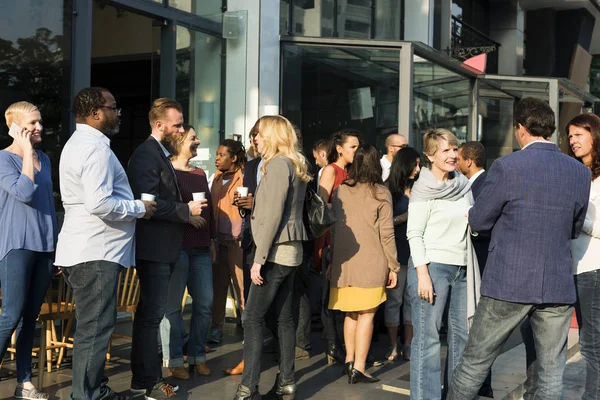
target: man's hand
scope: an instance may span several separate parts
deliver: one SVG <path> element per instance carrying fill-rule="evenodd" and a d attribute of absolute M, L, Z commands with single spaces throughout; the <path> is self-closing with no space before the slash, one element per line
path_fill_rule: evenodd
<path fill-rule="evenodd" d="M 188 204 L 190 211 L 191 215 L 194 216 L 199 216 L 201 213 L 202 209 L 203 209 L 208 206 L 208 200 L 204 199 L 203 200 L 195 201 L 190 201 Z"/>
<path fill-rule="evenodd" d="M 143 217 L 145 219 L 149 219 L 155 214 L 156 210 L 156 203 L 155 201 L 141 200 L 144 204 L 146 212 Z"/>
<path fill-rule="evenodd" d="M 193 226 L 194 228 L 198 229 L 202 229 L 206 227 L 207 225 L 207 221 L 202 217 L 198 215 L 199 216 L 191 216 L 189 219 L 189 224 Z"/>
<path fill-rule="evenodd" d="M 263 280 L 261 274 L 261 269 L 262 265 L 255 262 L 252 266 L 251 269 L 251 278 L 252 282 L 256 285 L 261 285 L 263 284 Z"/>
<path fill-rule="evenodd" d="M 253 204 L 254 199 L 252 194 L 248 194 L 248 196 L 246 197 L 241 197 L 237 191 L 234 195 L 234 203 L 240 208 L 246 209 L 248 210 L 252 210 Z"/>

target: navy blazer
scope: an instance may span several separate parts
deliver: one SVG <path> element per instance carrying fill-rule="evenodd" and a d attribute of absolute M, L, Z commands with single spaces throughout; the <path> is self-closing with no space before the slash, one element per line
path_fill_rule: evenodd
<path fill-rule="evenodd" d="M 174 170 L 171 163 L 162 150 L 157 140 L 150 136 L 146 141 L 136 148 L 129 161 L 127 172 L 130 184 L 135 198 L 140 199 L 141 192 L 156 195 L 157 211 L 150 220 L 142 219 L 137 220 L 136 227 L 136 259 L 164 263 L 173 263 L 177 261 L 182 247 L 184 226 L 189 220 L 189 206 L 182 200 Z"/>
<path fill-rule="evenodd" d="M 257 184 L 257 178 L 258 166 L 262 158 L 258 157 L 247 162 L 244 169 L 243 186 L 248 188 L 248 193 L 254 196 L 256 192 Z M 251 220 L 250 216 L 251 210 L 240 209 L 240 213 L 244 219 L 244 226 L 243 228 L 241 245 L 242 249 L 246 250 L 250 248 L 250 246 L 254 244 L 252 236 L 251 225 Z"/>
<path fill-rule="evenodd" d="M 472 183 L 471 188 L 474 199 L 475 200 L 479 197 L 487 176 L 487 172 L 483 171 Z"/>
<path fill-rule="evenodd" d="M 479 232 L 478 236 L 472 236 L 473 247 L 475 251 L 480 271 L 480 276 L 483 276 L 484 269 L 487 262 L 488 251 L 490 242 L 490 237 L 489 232 Z M 475 203 L 476 202 L 483 188 L 488 173 L 484 171 L 472 182 L 471 189 Z"/>
<path fill-rule="evenodd" d="M 496 160 L 488 172 L 482 191 L 469 214 L 469 224 L 474 231 L 491 231 L 491 241 L 481 287 L 481 295 L 505 301 L 529 304 L 572 304 L 576 299 L 570 249 L 571 239 L 579 236 L 587 210 L 591 180 L 591 173 L 582 163 L 560 152 L 557 146 L 551 143 L 539 143 L 535 142 L 522 150 Z"/>

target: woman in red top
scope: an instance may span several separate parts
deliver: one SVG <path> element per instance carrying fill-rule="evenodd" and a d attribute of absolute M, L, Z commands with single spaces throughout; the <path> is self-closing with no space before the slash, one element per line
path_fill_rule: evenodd
<path fill-rule="evenodd" d="M 170 375 L 178 379 L 186 379 L 190 376 L 183 364 L 183 339 L 185 331 L 181 315 L 182 309 L 181 304 L 186 285 L 193 300 L 187 360 L 191 367 L 194 366 L 199 375 L 210 375 L 211 371 L 206 365 L 206 338 L 209 330 L 213 298 L 212 275 L 212 263 L 216 257 L 214 241 L 217 237 L 207 179 L 203 170 L 189 165 L 189 160 L 197 155 L 197 148 L 200 143 L 193 128 L 189 125 L 184 125 L 185 134 L 174 135 L 170 148 L 173 154 L 172 162 L 178 182 L 182 198 L 185 203 L 193 200 L 193 193 L 204 192 L 209 206 L 202 210 L 201 217 L 205 220 L 197 227 L 186 225 L 184 231 L 183 248 L 172 272 L 169 284 L 169 294 L 166 312 L 160 326 L 164 365 L 168 367 Z"/>
<path fill-rule="evenodd" d="M 360 143 L 360 134 L 357 130 L 345 129 L 334 133 L 331 138 L 327 159 L 329 163 L 323 170 L 319 183 L 319 195 L 331 204 L 334 192 L 348 176 L 347 170 L 354 158 L 355 153 Z M 338 362 L 344 365 L 345 357 L 342 347 L 343 336 L 341 332 L 337 332 L 336 317 L 339 312 L 328 309 L 329 297 L 329 282 L 326 278 L 326 268 L 321 268 L 323 279 L 322 305 L 321 316 L 328 345 L 326 352 L 328 363 Z M 325 256 L 321 253 L 329 250 L 330 236 L 329 232 L 315 241 L 315 259 L 319 260 Z"/>

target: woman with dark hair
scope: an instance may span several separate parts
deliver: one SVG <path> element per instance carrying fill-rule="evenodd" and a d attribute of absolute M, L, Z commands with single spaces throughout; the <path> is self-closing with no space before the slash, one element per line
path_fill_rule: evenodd
<path fill-rule="evenodd" d="M 397 260 L 394 238 L 392 196 L 382 183 L 382 171 L 377 150 L 368 144 L 358 147 L 349 173 L 349 177 L 338 189 L 331 205 L 337 222 L 332 226 L 332 261 L 328 272 L 331 284 L 329 308 L 346 312 L 344 323 L 344 340 L 346 348 L 345 370 L 348 374 L 348 382 L 353 384 L 359 382 L 377 382 L 378 379 L 371 377 L 366 371 L 366 362 L 372 336 L 374 316 L 378 306 L 386 300 L 386 289 L 395 287 L 400 266 Z"/>
<path fill-rule="evenodd" d="M 386 183 L 392 195 L 393 205 L 395 240 L 398 260 L 401 266 L 397 286 L 387 290 L 387 298 L 384 316 L 390 342 L 390 347 L 385 357 L 390 361 L 395 361 L 399 355 L 397 348 L 397 336 L 400 323 L 400 306 L 403 311 L 403 343 L 402 354 L 405 360 L 410 360 L 410 345 L 413 337 L 412 320 L 412 310 L 410 306 L 410 300 L 406 286 L 407 268 L 410 250 L 407 238 L 407 225 L 410 191 L 419 174 L 421 162 L 420 155 L 416 150 L 410 147 L 406 147 L 399 150 L 393 158 L 389 177 Z"/>
<path fill-rule="evenodd" d="M 571 155 L 578 159 L 592 171 L 592 179 L 589 203 L 585 220 L 582 231 L 578 238 L 571 240 L 571 248 L 577 295 L 576 311 L 580 332 L 581 353 L 587 364 L 586 384 L 583 399 L 595 399 L 600 398 L 600 345 L 596 338 L 600 336 L 600 317 L 597 306 L 600 301 L 600 228 L 600 163 L 600 117 L 590 113 L 586 113 L 575 117 L 566 125 L 566 132 L 569 142 Z"/>
<path fill-rule="evenodd" d="M 327 155 L 328 165 L 323 168 L 319 180 L 318 195 L 331 204 L 334 192 L 348 176 L 347 170 L 353 161 L 355 152 L 360 143 L 360 134 L 357 130 L 349 129 L 344 129 L 334 133 L 331 138 Z M 329 297 L 329 282 L 323 273 L 327 267 L 321 266 L 322 260 L 327 259 L 330 243 L 330 236 L 329 232 L 314 241 L 315 264 L 320 267 L 323 275 L 322 305 L 321 316 L 323 323 L 325 335 L 328 345 L 326 351 L 327 360 L 329 364 L 335 362 L 344 363 L 345 357 L 341 343 L 342 339 L 342 334 L 338 332 L 336 320 L 336 312 L 328 309 Z"/>
<path fill-rule="evenodd" d="M 234 201 L 238 186 L 243 188 L 243 172 L 246 158 L 244 146 L 239 141 L 228 139 L 222 142 L 217 150 L 215 164 L 217 170 L 211 188 L 211 195 L 217 234 L 217 260 L 213 265 L 213 301 L 211 330 L 207 339 L 209 343 L 219 344 L 223 338 L 222 328 L 225 318 L 225 312 L 228 288 L 231 280 L 233 283 L 240 309 L 245 308 L 243 277 L 243 252 L 241 247 L 242 225 L 243 220 Z"/>
<path fill-rule="evenodd" d="M 169 293 L 165 315 L 160 325 L 163 361 L 163 365 L 168 368 L 169 375 L 176 379 L 189 379 L 188 370 L 184 367 L 183 350 L 183 338 L 186 334 L 182 316 L 182 300 L 186 285 L 193 300 L 187 359 L 190 366 L 200 375 L 210 375 L 211 371 L 206 364 L 206 338 L 209 330 L 213 298 L 212 275 L 212 264 L 216 259 L 216 250 L 214 244 L 216 236 L 212 205 L 209 197 L 208 207 L 203 209 L 201 215 L 206 222 L 201 226 L 185 225 L 184 230 L 183 247 L 172 271 L 169 283 Z M 200 144 L 193 126 L 184 124 L 184 134 L 173 136 L 171 141 L 172 163 L 180 188 L 183 202 L 193 201 L 193 193 L 202 192 L 209 193 L 209 189 L 206 174 L 201 168 L 194 168 L 188 161 L 197 155 L 197 149 Z"/>

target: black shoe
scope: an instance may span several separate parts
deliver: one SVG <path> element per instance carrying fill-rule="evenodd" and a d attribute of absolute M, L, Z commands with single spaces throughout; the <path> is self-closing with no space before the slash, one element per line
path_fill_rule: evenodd
<path fill-rule="evenodd" d="M 369 377 L 365 375 L 361 372 L 353 368 L 352 368 L 350 372 L 349 371 L 348 383 L 351 384 L 355 384 L 359 382 L 370 383 L 374 383 L 379 382 L 379 379 L 374 377 Z"/>
<path fill-rule="evenodd" d="M 295 398 L 297 388 L 295 383 L 291 382 L 292 383 L 282 384 L 280 377 L 280 373 L 277 373 L 276 380 L 274 385 L 268 393 L 263 396 L 263 399 L 268 400 L 294 400 Z"/>
<path fill-rule="evenodd" d="M 483 386 L 478 392 L 478 396 L 489 398 L 494 398 L 493 391 L 493 390 L 491 387 L 487 386 Z"/>
<path fill-rule="evenodd" d="M 350 361 L 350 362 L 345 363 L 342 371 L 342 375 L 349 375 L 350 371 L 353 369 L 354 365 L 354 361 Z"/>
<path fill-rule="evenodd" d="M 339 346 L 332 342 L 331 341 L 328 345 L 326 352 L 327 362 L 328 364 L 332 364 L 335 362 L 342 364 L 346 363 L 345 362 L 345 355 L 341 348 L 341 346 Z"/>
<path fill-rule="evenodd" d="M 234 400 L 260 400 L 261 396 L 259 392 L 257 387 L 252 390 L 249 388 L 245 386 L 240 384 L 238 387 Z"/>

